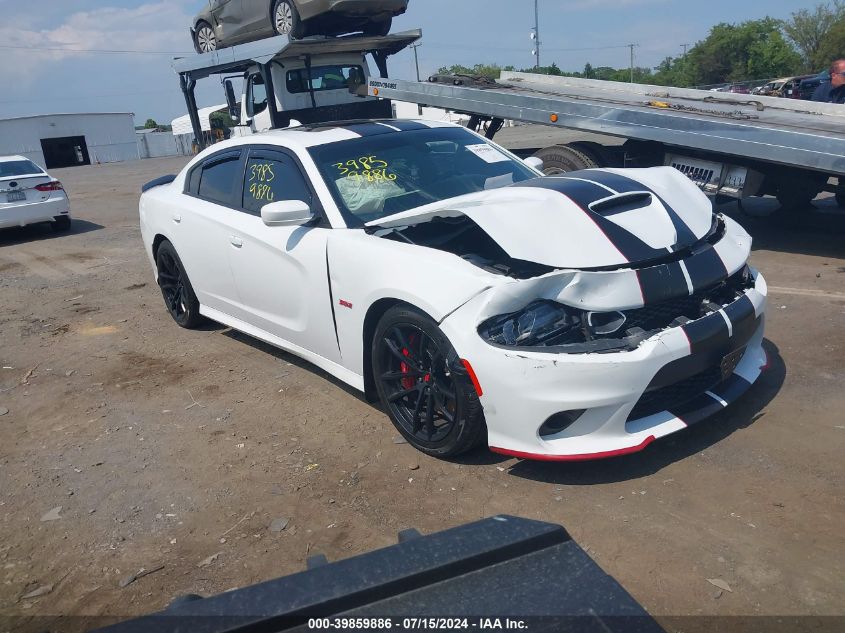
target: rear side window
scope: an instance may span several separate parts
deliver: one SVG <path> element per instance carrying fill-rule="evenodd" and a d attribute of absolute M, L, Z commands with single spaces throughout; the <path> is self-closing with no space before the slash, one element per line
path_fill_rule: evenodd
<path fill-rule="evenodd" d="M 300 200 L 312 205 L 312 195 L 307 183 L 298 166 L 290 157 L 280 153 L 259 150 L 252 152 L 247 162 L 244 178 L 242 208 L 249 213 L 259 215 L 261 207 L 272 202 L 295 200 Z"/>
<path fill-rule="evenodd" d="M 15 177 L 34 174 L 42 174 L 45 172 L 34 163 L 28 160 L 14 160 L 8 161 L 0 162 L 0 178 Z"/>
<path fill-rule="evenodd" d="M 354 65 L 330 65 L 313 67 L 310 72 L 311 80 L 311 87 L 316 91 L 346 89 L 363 84 L 365 80 L 362 66 Z M 309 73 L 307 69 L 294 69 L 286 72 L 286 85 L 288 92 L 293 94 L 309 92 Z"/>
<path fill-rule="evenodd" d="M 233 202 L 233 192 L 238 182 L 240 175 L 240 153 L 232 153 L 219 158 L 209 160 L 203 164 L 200 178 L 199 187 L 197 195 L 201 198 L 213 202 L 231 206 Z"/>

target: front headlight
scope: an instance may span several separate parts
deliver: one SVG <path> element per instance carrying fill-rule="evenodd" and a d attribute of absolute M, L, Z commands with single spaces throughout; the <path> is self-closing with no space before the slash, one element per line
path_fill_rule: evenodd
<path fill-rule="evenodd" d="M 566 344 L 584 341 L 581 312 L 572 308 L 547 300 L 539 300 L 531 303 L 520 311 L 487 319 L 479 326 L 479 332 L 482 337 L 491 343 L 508 346 L 545 346 Z"/>

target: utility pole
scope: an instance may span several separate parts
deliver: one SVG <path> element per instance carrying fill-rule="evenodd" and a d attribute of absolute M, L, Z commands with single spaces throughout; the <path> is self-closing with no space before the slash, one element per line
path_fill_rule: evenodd
<path fill-rule="evenodd" d="M 687 54 L 687 49 L 689 45 L 690 44 L 681 44 L 681 45 L 683 49 L 683 58 L 685 58 Z"/>
<path fill-rule="evenodd" d="M 630 50 L 630 83 L 634 83 L 634 47 L 638 45 L 632 43 L 627 45 Z"/>
<path fill-rule="evenodd" d="M 535 69 L 539 69 L 540 65 L 540 46 L 539 23 L 539 8 L 538 6 L 539 0 L 534 0 L 535 16 L 535 25 L 533 31 L 530 36 L 535 43 L 535 46 L 531 54 L 535 56 Z"/>
<path fill-rule="evenodd" d="M 414 58 L 416 71 L 416 76 L 417 82 L 420 82 L 420 73 L 419 68 L 417 48 L 418 48 L 422 42 L 418 41 L 411 45 L 410 45 L 413 50 L 414 54 Z M 422 106 L 418 104 L 418 114 L 422 117 Z"/>

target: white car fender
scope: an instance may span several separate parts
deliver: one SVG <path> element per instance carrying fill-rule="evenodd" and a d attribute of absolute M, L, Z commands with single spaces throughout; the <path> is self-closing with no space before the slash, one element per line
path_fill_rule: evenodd
<path fill-rule="evenodd" d="M 367 313 L 372 306 L 384 299 L 398 300 L 413 305 L 438 322 L 476 295 L 493 286 L 514 281 L 492 275 L 454 255 L 433 249 L 414 246 L 368 234 L 362 230 L 335 230 L 329 238 L 327 249 L 328 271 L 334 312 L 343 365 L 356 373 L 363 374 L 364 343 L 362 334 Z"/>

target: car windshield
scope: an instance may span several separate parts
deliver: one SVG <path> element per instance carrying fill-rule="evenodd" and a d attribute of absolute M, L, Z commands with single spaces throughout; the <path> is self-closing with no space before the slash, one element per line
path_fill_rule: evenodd
<path fill-rule="evenodd" d="M 32 162 L 28 160 L 14 160 L 10 161 L 0 161 L 0 178 L 17 177 L 25 175 L 42 174 L 44 173 L 42 169 Z"/>
<path fill-rule="evenodd" d="M 430 128 L 393 132 L 383 123 L 386 132 L 313 147 L 309 151 L 350 227 L 360 227 L 365 223 L 427 204 L 466 194 L 500 187 L 537 177 L 536 173 L 521 162 L 463 128 Z M 379 132 L 375 124 L 364 124 Z"/>

